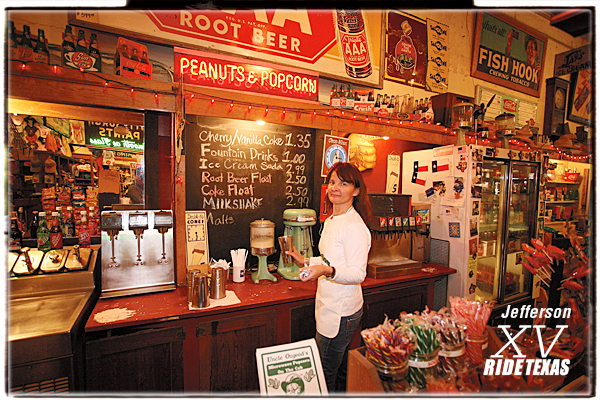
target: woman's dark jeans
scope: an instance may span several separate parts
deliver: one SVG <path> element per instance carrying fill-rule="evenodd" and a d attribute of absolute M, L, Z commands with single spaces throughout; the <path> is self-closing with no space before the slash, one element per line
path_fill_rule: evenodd
<path fill-rule="evenodd" d="M 316 342 L 319 352 L 327 387 L 330 394 L 336 392 L 346 392 L 346 384 L 348 355 L 351 339 L 355 331 L 359 326 L 363 313 L 362 308 L 351 316 L 342 317 L 339 331 L 336 337 L 332 338 L 328 338 L 323 336 L 317 332 L 316 337 Z"/>

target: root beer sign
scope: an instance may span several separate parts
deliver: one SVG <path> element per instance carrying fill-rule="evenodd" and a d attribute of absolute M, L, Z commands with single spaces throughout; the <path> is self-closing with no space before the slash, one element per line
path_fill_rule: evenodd
<path fill-rule="evenodd" d="M 314 63 L 337 43 L 332 10 L 276 10 L 183 10 L 163 11 L 147 10 L 146 13 L 159 30 L 192 38 L 206 40 L 250 50 L 260 51 L 304 62 Z"/>
<path fill-rule="evenodd" d="M 264 94 L 268 95 L 299 99 L 318 102 L 318 74 L 314 74 L 304 71 L 276 68 L 267 64 L 254 62 L 250 63 L 231 57 L 221 55 L 217 58 L 214 54 L 180 48 L 175 48 L 175 77 L 178 82 L 182 76 L 184 83 L 188 84 Z"/>

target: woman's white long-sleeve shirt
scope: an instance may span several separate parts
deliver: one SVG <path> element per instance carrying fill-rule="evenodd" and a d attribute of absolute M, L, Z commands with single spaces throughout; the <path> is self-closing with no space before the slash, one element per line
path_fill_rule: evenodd
<path fill-rule="evenodd" d="M 325 259 L 337 270 L 333 279 L 323 277 L 319 277 L 315 308 L 317 331 L 322 335 L 329 338 L 335 337 L 339 331 L 341 317 L 352 315 L 364 306 L 361 285 L 366 275 L 368 254 L 371 246 L 371 234 L 357 211 L 352 206 L 345 214 L 328 217 L 325 222 L 319 245 L 320 257 L 311 257 L 310 265 L 326 264 Z"/>

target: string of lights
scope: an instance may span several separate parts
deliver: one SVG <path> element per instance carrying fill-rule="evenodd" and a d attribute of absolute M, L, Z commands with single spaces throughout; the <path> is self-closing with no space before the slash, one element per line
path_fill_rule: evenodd
<path fill-rule="evenodd" d="M 320 117 L 328 118 L 333 116 L 340 119 L 392 127 L 406 127 L 404 128 L 429 126 L 434 127 L 437 133 L 456 136 L 456 132 L 431 121 L 416 121 L 370 115 L 342 109 L 335 109 L 335 116 L 331 109 L 307 107 L 276 107 L 265 105 L 262 119 L 277 111 L 284 120 L 286 116 L 296 114 L 299 120 L 305 114 L 310 114 L 313 119 Z M 191 103 L 199 96 L 205 100 L 210 99 L 210 105 L 214 106 L 215 102 L 222 102 L 229 105 L 229 114 L 237 107 L 242 107 L 248 114 L 254 111 L 258 115 L 262 115 L 258 110 L 263 108 L 253 103 L 230 99 L 225 97 L 197 93 L 190 90 L 183 90 L 183 101 Z M 150 89 L 101 76 L 93 72 L 80 68 L 79 72 L 94 76 L 101 80 L 104 92 L 110 88 L 112 84 L 129 88 L 132 97 L 136 91 L 140 91 L 153 93 L 157 104 L 159 104 L 159 95 L 175 96 L 179 88 L 173 87 L 172 91 L 165 91 Z M 591 154 L 579 156 L 570 155 L 551 145 L 561 158 L 575 161 L 580 160 L 585 161 L 589 159 Z M 472 135 L 464 135 L 468 144 L 474 144 L 489 145 L 492 140 Z M 509 143 L 528 151 L 533 151 L 528 143 L 510 138 Z M 50 64 L 54 74 L 58 74 L 60 68 L 67 68 L 72 71 L 73 68 Z M 22 61 L 21 70 L 25 71 L 29 61 Z"/>

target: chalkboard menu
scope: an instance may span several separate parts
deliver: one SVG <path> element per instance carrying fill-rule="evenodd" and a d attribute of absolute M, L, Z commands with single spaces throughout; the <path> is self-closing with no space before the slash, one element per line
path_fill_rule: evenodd
<path fill-rule="evenodd" d="M 283 211 L 292 208 L 312 208 L 313 196 L 315 133 L 313 129 L 266 123 L 262 126 L 253 121 L 187 115 L 185 135 L 186 175 L 186 210 L 206 210 L 209 240 L 210 257 L 230 259 L 230 249 L 250 248 L 250 223 L 263 218 L 276 224 L 275 236 L 283 235 Z M 279 249 L 276 244 L 276 253 L 269 258 L 278 259 Z M 249 253 L 248 258 L 249 263 L 257 263 L 255 259 Z"/>

